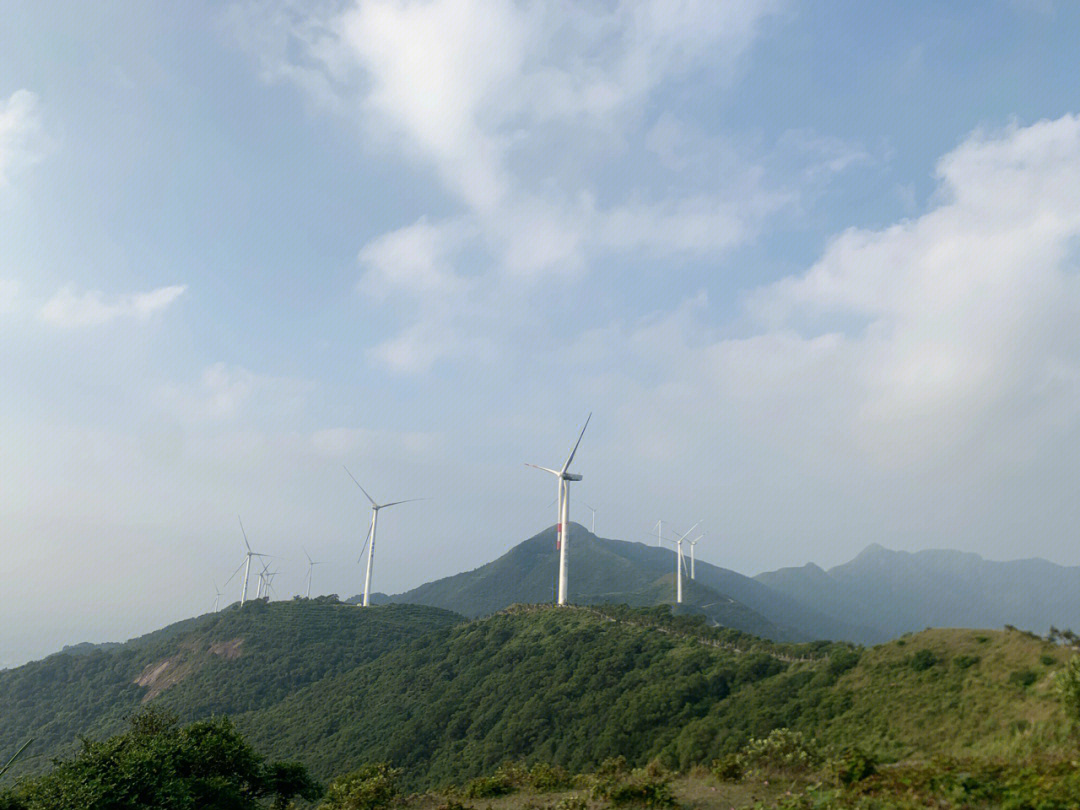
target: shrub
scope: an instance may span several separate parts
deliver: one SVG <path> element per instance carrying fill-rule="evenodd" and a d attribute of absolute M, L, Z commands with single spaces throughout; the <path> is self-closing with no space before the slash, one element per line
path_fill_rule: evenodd
<path fill-rule="evenodd" d="M 1012 672 L 1008 678 L 1009 683 L 1025 688 L 1031 686 L 1037 681 L 1039 677 L 1038 673 L 1030 669 L 1023 669 Z"/>
<path fill-rule="evenodd" d="M 550 792 L 569 788 L 573 782 L 572 778 L 563 768 L 551 765 L 545 762 L 536 762 L 528 772 L 527 779 L 531 787 L 538 792 Z"/>
<path fill-rule="evenodd" d="M 377 810 L 389 806 L 398 793 L 398 784 L 402 771 L 391 767 L 386 763 L 375 763 L 366 765 L 333 781 L 328 788 L 325 799 L 320 806 L 320 810 Z"/>
<path fill-rule="evenodd" d="M 712 773 L 719 781 L 738 781 L 742 778 L 743 772 L 743 766 L 741 754 L 729 753 L 720 758 L 713 761 L 712 766 Z"/>
<path fill-rule="evenodd" d="M 857 748 L 851 748 L 843 751 L 840 755 L 829 760 L 826 767 L 826 772 L 830 781 L 839 786 L 847 786 L 863 780 L 876 773 L 877 767 L 876 757 Z"/>
<path fill-rule="evenodd" d="M 489 798 L 508 794 L 514 792 L 515 788 L 511 781 L 504 776 L 496 775 L 485 777 L 479 777 L 471 781 L 466 785 L 464 793 L 467 798 Z"/>
<path fill-rule="evenodd" d="M 554 805 L 553 810 L 587 810 L 588 804 L 584 797 L 578 796 L 568 796 L 560 799 Z"/>
<path fill-rule="evenodd" d="M 1080 722 L 1080 656 L 1074 655 L 1066 661 L 1065 666 L 1054 674 L 1054 684 L 1059 697 L 1062 702 L 1066 715 L 1074 722 Z"/>
<path fill-rule="evenodd" d="M 965 670 L 979 663 L 981 659 L 979 656 L 974 656 L 960 655 L 955 658 L 953 663 L 958 669 Z"/>
<path fill-rule="evenodd" d="M 766 738 L 751 740 L 740 755 L 743 773 L 765 776 L 772 775 L 785 775 L 792 776 L 804 774 L 814 766 L 818 758 L 815 750 L 805 739 L 801 733 L 787 728 L 774 729 Z"/>
<path fill-rule="evenodd" d="M 931 650 L 925 649 L 921 649 L 910 657 L 909 664 L 914 671 L 925 671 L 935 666 L 938 662 L 938 657 Z"/>
<path fill-rule="evenodd" d="M 612 785 L 601 797 L 617 807 L 630 805 L 654 808 L 666 808 L 675 807 L 677 803 L 671 790 L 669 781 L 666 777 L 658 778 L 651 778 L 642 773 L 636 772 L 629 780 Z"/>
<path fill-rule="evenodd" d="M 1045 666 L 1053 666 L 1058 662 L 1054 656 L 1047 654 L 1043 654 L 1040 658 L 1040 662 Z"/>

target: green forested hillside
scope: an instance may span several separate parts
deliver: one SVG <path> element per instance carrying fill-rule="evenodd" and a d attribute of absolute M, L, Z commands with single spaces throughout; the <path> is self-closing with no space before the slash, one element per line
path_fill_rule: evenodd
<path fill-rule="evenodd" d="M 682 729 L 695 719 L 707 717 L 720 702 L 751 684 L 786 671 L 792 657 L 812 658 L 800 666 L 826 668 L 830 654 L 848 660 L 852 648 L 841 644 L 777 645 L 734 631 L 709 628 L 699 618 L 670 616 L 666 608 L 649 610 L 542 607 L 515 609 L 423 639 L 372 662 L 312 685 L 272 708 L 237 717 L 238 725 L 258 747 L 274 756 L 289 750 L 321 777 L 370 761 L 387 760 L 406 769 L 420 786 L 486 773 L 508 758 L 540 759 L 578 771 L 608 758 L 621 755 L 641 763 L 668 749 L 680 750 Z M 710 754 L 707 746 L 692 754 L 700 759 Z"/>
<path fill-rule="evenodd" d="M 328 779 L 366 762 L 385 760 L 405 769 L 407 785 L 421 788 L 489 773 L 504 760 L 542 761 L 575 771 L 590 770 L 611 756 L 625 756 L 633 766 L 655 759 L 681 769 L 709 762 L 779 728 L 797 729 L 824 746 L 857 746 L 884 759 L 1058 750 L 1067 729 L 1060 705 L 1050 686 L 1052 675 L 1071 651 L 1019 631 L 934 630 L 864 649 L 840 642 L 774 643 L 734 630 L 709 626 L 701 615 L 672 615 L 669 606 L 517 607 L 471 623 L 445 611 L 413 605 L 387 605 L 362 610 L 325 599 L 284 603 L 256 603 L 181 623 L 118 648 L 79 655 L 59 655 L 0 675 L 0 750 L 14 751 L 20 741 L 34 736 L 37 759 L 19 761 L 23 772 L 43 767 L 43 757 L 68 752 L 79 733 L 101 738 L 145 702 L 172 710 L 185 721 L 227 712 L 257 748 L 273 758 L 300 760 L 319 778 Z"/>
<path fill-rule="evenodd" d="M 232 714 L 270 706 L 298 689 L 334 673 L 351 669 L 418 637 L 462 622 L 461 616 L 437 609 L 403 604 L 366 612 L 330 599 L 281 602 L 250 601 L 242 608 L 235 604 L 219 612 L 181 622 L 119 646 L 74 654 L 62 653 L 0 673 L 0 751 L 13 750 L 19 742 L 34 737 L 31 756 L 20 761 L 21 771 L 46 767 L 49 757 L 74 749 L 78 735 L 102 736 L 123 727 L 123 720 L 149 699 L 176 712 L 185 721 L 215 714 Z"/>
<path fill-rule="evenodd" d="M 858 745 L 884 758 L 1047 749 L 1061 741 L 1066 724 L 1049 679 L 1068 652 L 1054 645 L 1016 632 L 932 631 L 867 650 L 830 643 L 776 645 L 732 631 L 710 628 L 694 617 L 671 617 L 664 609 L 588 608 L 516 610 L 454 628 L 449 634 L 422 640 L 380 659 L 315 684 L 270 709 L 237 718 L 241 729 L 273 756 L 296 753 L 317 775 L 328 775 L 361 762 L 386 759 L 405 768 L 418 786 L 487 773 L 505 759 L 541 760 L 575 770 L 592 768 L 609 756 L 621 755 L 640 765 L 656 756 L 678 769 L 704 763 L 783 726 L 797 729 L 827 745 Z"/>

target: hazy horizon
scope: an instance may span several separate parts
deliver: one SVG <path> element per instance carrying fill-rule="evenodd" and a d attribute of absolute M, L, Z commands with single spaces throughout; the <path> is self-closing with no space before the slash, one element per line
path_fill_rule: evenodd
<path fill-rule="evenodd" d="M 952 548 L 1002 560 L 1036 557 L 1074 566 L 1080 465 L 1080 78 L 1074 68 L 1080 5 L 1003 0 L 969 8 L 786 0 L 558 4 L 507 0 L 313 0 L 309 2 L 19 6 L 0 17 L 0 545 L 7 556 L 0 594 L 0 668 L 82 641 L 122 640 L 210 609 L 216 591 L 243 560 L 238 513 L 256 550 L 279 556 L 278 596 L 305 590 L 304 548 L 318 561 L 313 593 L 357 594 L 369 509 L 342 465 L 379 501 L 429 497 L 382 513 L 372 589 L 392 594 L 484 563 L 555 522 L 552 479 L 524 464 L 560 465 L 589 411 L 594 414 L 576 459 L 571 516 L 607 537 L 645 542 L 657 518 L 683 529 L 701 520 L 699 558 L 741 572 L 847 561 L 872 542 L 897 550 Z"/>

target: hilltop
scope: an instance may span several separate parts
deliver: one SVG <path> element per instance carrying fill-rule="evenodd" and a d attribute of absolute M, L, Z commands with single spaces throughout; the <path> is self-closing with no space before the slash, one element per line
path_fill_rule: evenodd
<path fill-rule="evenodd" d="M 684 604 L 676 610 L 703 615 L 715 623 L 778 641 L 806 641 L 819 638 L 850 639 L 864 636 L 874 631 L 822 613 L 747 576 L 698 560 L 693 582 L 684 576 Z M 440 607 L 473 618 L 489 615 L 515 604 L 553 602 L 558 559 L 554 526 L 520 543 L 495 560 L 473 570 L 439 579 L 400 594 L 382 597 L 377 601 L 422 604 Z M 569 601 L 575 604 L 628 604 L 638 606 L 674 604 L 674 553 L 670 548 L 598 537 L 576 522 L 572 523 L 569 550 Z"/>

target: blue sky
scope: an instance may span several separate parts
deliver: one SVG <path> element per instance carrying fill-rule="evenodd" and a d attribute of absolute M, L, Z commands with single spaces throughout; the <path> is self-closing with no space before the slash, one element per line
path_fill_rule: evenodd
<path fill-rule="evenodd" d="M 702 558 L 748 573 L 794 563 L 838 564 L 872 541 L 896 548 L 956 547 L 1003 559 L 1036 555 L 1074 565 L 1080 364 L 1076 267 L 1080 217 L 1080 81 L 1075 70 L 1079 7 L 1062 3 L 661 2 L 574 4 L 489 0 L 369 2 L 150 4 L 12 3 L 0 17 L 0 540 L 8 559 L 0 603 L 0 667 L 81 640 L 120 639 L 205 609 L 242 556 L 235 514 L 242 513 L 255 545 L 280 557 L 279 595 L 303 590 L 303 551 L 338 564 L 317 569 L 315 590 L 350 595 L 361 588 L 356 558 L 369 518 L 341 466 L 346 463 L 376 498 L 433 497 L 384 514 L 374 587 L 389 593 L 480 564 L 555 521 L 550 481 L 522 463 L 557 464 L 590 410 L 572 516 L 587 523 L 583 501 L 597 507 L 600 534 L 638 540 L 659 517 L 675 526 L 703 521 Z"/>

